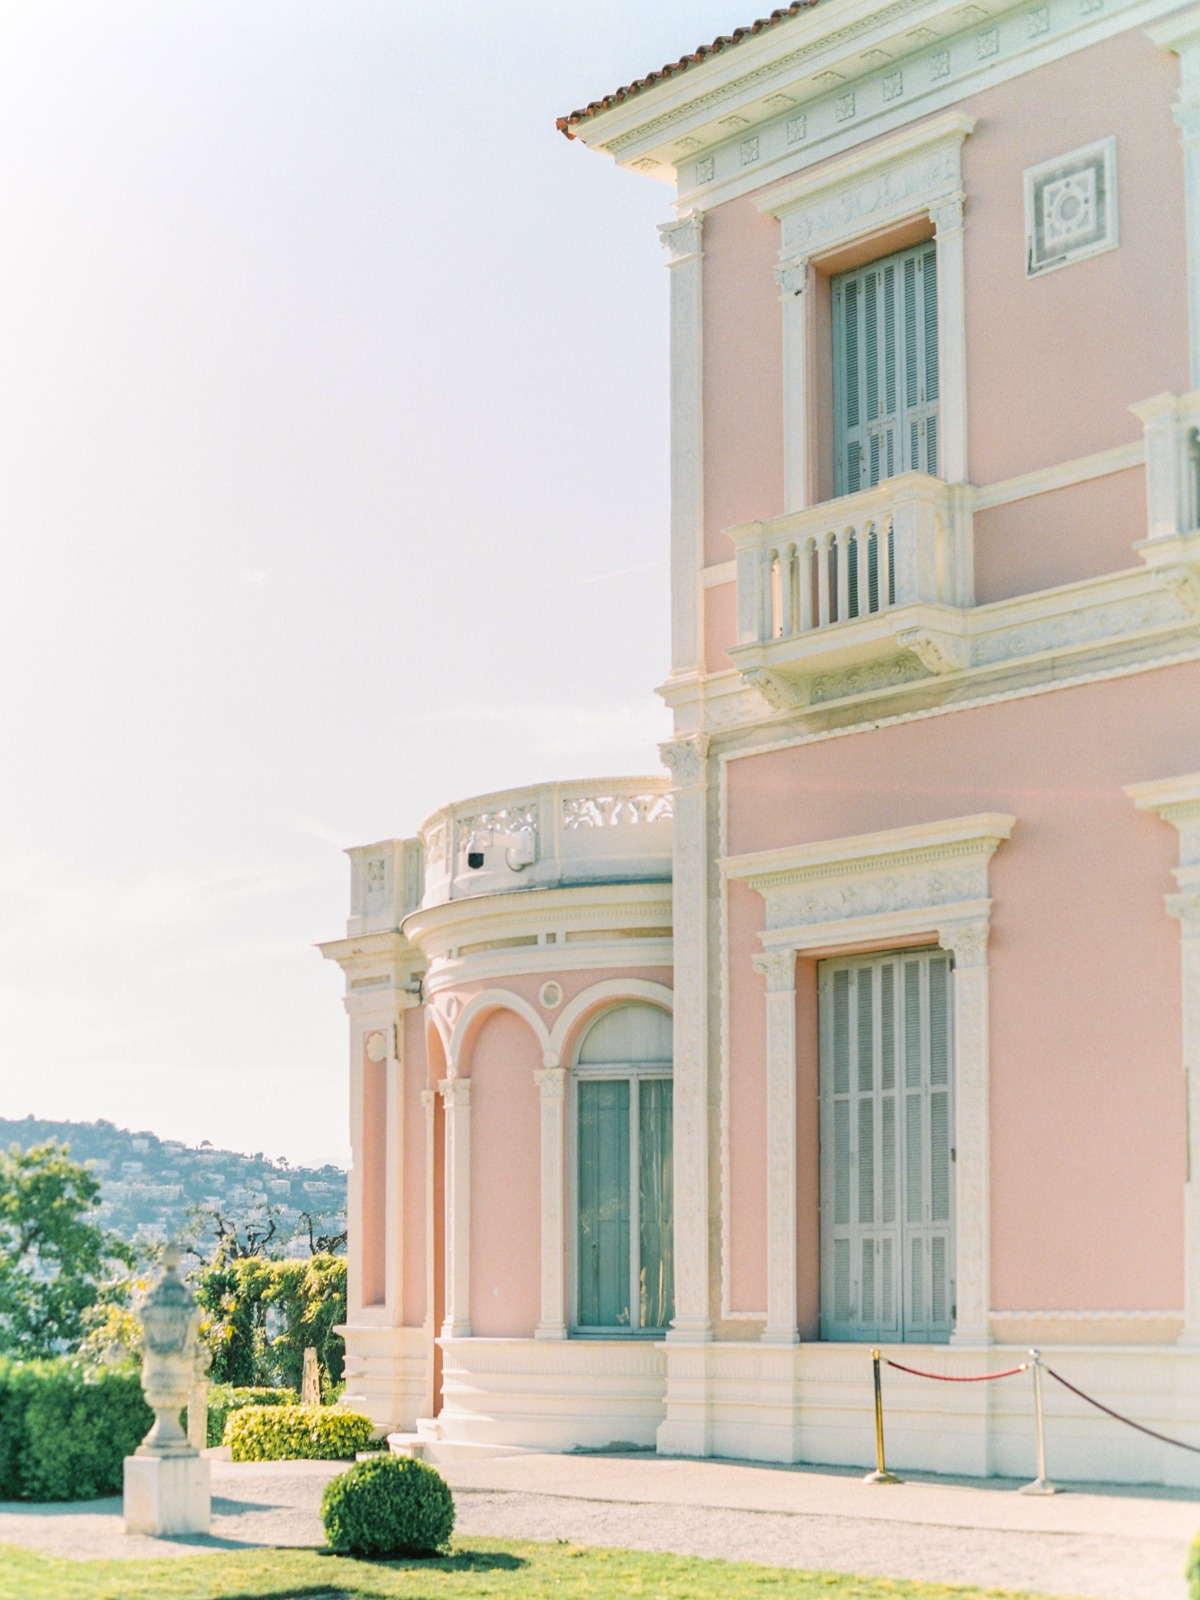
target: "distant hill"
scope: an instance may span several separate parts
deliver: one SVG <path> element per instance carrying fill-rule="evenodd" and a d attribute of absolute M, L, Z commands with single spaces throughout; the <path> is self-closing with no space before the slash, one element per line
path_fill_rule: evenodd
<path fill-rule="evenodd" d="M 16 1144 L 25 1149 L 50 1139 L 69 1145 L 72 1157 L 91 1168 L 102 1183 L 102 1204 L 96 1220 L 128 1241 L 163 1239 L 178 1230 L 191 1206 L 218 1210 L 235 1221 L 265 1214 L 268 1206 L 278 1222 L 270 1253 L 309 1255 L 309 1231 L 300 1213 L 312 1214 L 315 1234 L 336 1234 L 346 1231 L 347 1173 L 336 1166 L 298 1167 L 265 1158 L 261 1152 L 249 1156 L 215 1148 L 205 1141 L 198 1147 L 116 1127 L 108 1121 L 84 1122 L 0 1118 L 0 1149 Z"/>

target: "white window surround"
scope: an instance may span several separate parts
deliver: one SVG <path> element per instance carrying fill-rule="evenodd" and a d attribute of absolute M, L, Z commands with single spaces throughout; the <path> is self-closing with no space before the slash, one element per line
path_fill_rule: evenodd
<path fill-rule="evenodd" d="M 1172 110 L 1181 132 L 1184 160 L 1190 365 L 1190 380 L 1193 388 L 1200 388 L 1200 8 L 1190 7 L 1146 30 L 1157 47 L 1174 52 L 1180 60 L 1180 93 Z"/>
<path fill-rule="evenodd" d="M 796 1342 L 796 1157 L 795 962 L 797 954 L 827 956 L 857 950 L 881 950 L 929 936 L 954 955 L 953 979 L 956 1167 L 955 1180 L 957 1319 L 952 1344 L 977 1345 L 989 1343 L 988 1134 L 988 1011 L 989 861 L 1016 823 L 1012 815 L 988 813 L 729 858 L 721 863 L 724 877 L 745 882 L 765 899 L 764 951 L 753 964 L 767 979 L 767 1128 L 768 1303 L 764 1343 Z"/>
<path fill-rule="evenodd" d="M 635 1086 L 642 1080 L 673 1081 L 673 1062 L 665 1059 L 652 1059 L 597 1063 L 580 1061 L 580 1053 L 593 1024 L 612 1010 L 624 1006 L 648 1004 L 645 1000 L 637 1001 L 626 996 L 603 1005 L 589 1017 L 588 1024 L 579 1030 L 571 1051 L 573 1060 L 570 1072 L 565 1074 L 568 1093 L 568 1117 L 566 1125 L 567 1183 L 569 1227 L 567 1232 L 570 1293 L 570 1328 L 572 1336 L 587 1338 L 663 1338 L 665 1330 L 661 1328 L 582 1327 L 579 1321 L 579 1238 L 578 1225 L 579 1193 L 578 1091 L 581 1081 L 624 1080 Z M 636 1189 L 637 1158 L 634 1134 L 630 1151 L 630 1180 Z M 631 1113 L 636 1105 L 635 1088 L 631 1087 Z M 636 1262 L 636 1248 L 631 1248 L 631 1264 Z M 669 1008 L 661 1005 L 661 1010 L 671 1017 Z M 637 1303 L 631 1297 L 631 1309 Z"/>
<path fill-rule="evenodd" d="M 961 146 L 976 124 L 974 117 L 953 110 L 873 142 L 769 191 L 755 201 L 758 209 L 781 222 L 781 253 L 776 275 L 781 288 L 783 312 L 785 513 L 800 510 L 813 503 L 808 467 L 810 406 L 814 400 L 810 353 L 808 291 L 811 263 L 857 240 L 927 215 L 934 222 L 937 251 L 940 413 L 942 476 L 948 483 L 967 480 L 966 366 Z"/>
<path fill-rule="evenodd" d="M 1184 1323 L 1179 1343 L 1200 1346 L 1200 772 L 1188 775 L 1127 786 L 1125 792 L 1139 809 L 1152 811 L 1179 831 L 1180 866 L 1173 872 L 1178 889 L 1164 898 L 1167 912 L 1180 921 L 1182 974 L 1182 1050 L 1187 1112 L 1187 1177 L 1185 1185 L 1185 1272 Z"/>

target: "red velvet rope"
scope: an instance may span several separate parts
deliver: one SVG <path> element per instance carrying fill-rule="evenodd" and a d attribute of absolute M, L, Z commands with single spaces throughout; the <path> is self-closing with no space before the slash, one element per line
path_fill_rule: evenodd
<path fill-rule="evenodd" d="M 1044 1370 L 1061 1385 L 1086 1402 L 1107 1415 L 1157 1440 L 1186 1450 L 1190 1452 L 1200 1454 L 1200 1447 L 1183 1442 L 1165 1435 L 1132 1420 L 1115 1411 L 1083 1392 L 1047 1366 Z"/>
<path fill-rule="evenodd" d="M 924 1372 L 895 1362 L 884 1357 L 885 1365 L 918 1377 L 947 1382 L 971 1382 L 990 1381 L 1015 1375 L 1027 1370 L 1027 1363 L 1004 1371 L 989 1374 L 960 1376 Z"/>

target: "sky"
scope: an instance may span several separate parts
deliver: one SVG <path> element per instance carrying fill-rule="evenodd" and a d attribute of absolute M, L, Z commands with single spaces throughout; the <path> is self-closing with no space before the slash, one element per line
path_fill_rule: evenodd
<path fill-rule="evenodd" d="M 342 976 L 313 946 L 345 932 L 349 845 L 411 834 L 441 804 L 516 783 L 654 770 L 668 718 L 652 690 L 668 670 L 667 273 L 654 225 L 670 217 L 670 190 L 560 136 L 554 118 L 752 18 L 706 0 L 455 0 L 146 0 L 3 0 L 0 25 L 0 1115 L 94 1119 L 302 1162 L 349 1160 Z"/>

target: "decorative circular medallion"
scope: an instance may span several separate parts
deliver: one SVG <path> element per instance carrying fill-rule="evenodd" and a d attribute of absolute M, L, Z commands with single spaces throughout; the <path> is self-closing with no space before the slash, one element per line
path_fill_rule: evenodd
<path fill-rule="evenodd" d="M 549 1010 L 556 1009 L 563 1001 L 563 988 L 557 981 L 548 981 L 541 986 L 539 993 L 539 1001 L 542 1007 Z"/>
<path fill-rule="evenodd" d="M 386 1040 L 383 1031 L 376 1030 L 367 1035 L 365 1047 L 367 1058 L 374 1063 L 379 1063 L 385 1059 L 387 1052 Z"/>
<path fill-rule="evenodd" d="M 461 1003 L 457 995 L 452 994 L 447 996 L 442 1006 L 443 1013 L 449 1022 L 453 1022 L 461 1010 Z"/>

